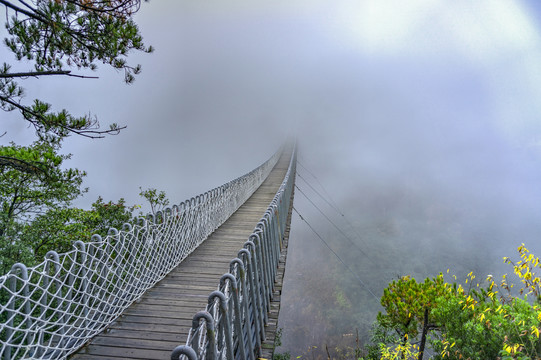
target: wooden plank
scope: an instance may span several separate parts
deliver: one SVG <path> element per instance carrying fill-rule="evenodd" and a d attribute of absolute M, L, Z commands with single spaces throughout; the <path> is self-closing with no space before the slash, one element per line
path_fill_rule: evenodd
<path fill-rule="evenodd" d="M 118 324 L 133 323 L 143 324 L 164 325 L 170 325 L 175 326 L 182 325 L 191 326 L 193 315 L 185 318 L 177 318 L 173 316 L 178 316 L 178 312 L 171 312 L 171 315 L 167 314 L 163 315 L 167 317 L 161 317 L 142 315 L 127 315 L 122 317 L 121 320 L 117 320 Z"/>
<path fill-rule="evenodd" d="M 159 311 L 164 314 L 170 311 L 177 311 L 180 309 L 189 309 L 192 311 L 197 311 L 201 308 L 200 301 L 196 302 L 185 302 L 187 301 L 179 302 L 174 302 L 170 301 L 168 302 L 156 302 L 152 303 L 148 302 L 137 304 L 139 306 L 133 306 L 123 314 L 131 315 L 142 314 Z"/>
<path fill-rule="evenodd" d="M 106 336 L 108 337 L 98 337 L 93 343 L 94 345 L 98 345 L 110 347 L 115 347 L 137 349 L 159 350 L 163 350 L 171 352 L 175 347 L 179 345 L 182 340 L 171 340 L 149 339 L 145 337 L 136 338 L 122 337 Z"/>
<path fill-rule="evenodd" d="M 162 308 L 154 308 L 156 307 L 135 310 L 131 310 L 126 316 L 126 320 L 122 321 L 130 321 L 137 322 L 130 319 L 142 320 L 140 322 L 149 321 L 148 317 L 164 319 L 165 320 L 150 320 L 156 323 L 170 323 L 177 324 L 179 320 L 186 320 L 191 321 L 194 315 L 199 311 L 204 310 L 204 308 L 200 306 L 195 306 L 191 307 L 180 307 L 170 308 L 172 307 L 166 309 Z"/>
<path fill-rule="evenodd" d="M 166 341 L 170 341 L 179 343 L 184 340 L 179 333 L 175 333 L 159 332 L 156 331 L 152 332 L 144 330 L 125 330 L 111 329 L 108 333 L 108 337 L 121 338 L 125 338 L 140 339 L 142 338 L 150 340 Z"/>
<path fill-rule="evenodd" d="M 85 354 L 89 355 L 91 360 L 95 355 L 110 358 L 133 359 L 149 360 L 158 359 L 170 359 L 170 357 L 172 350 L 159 350 L 137 349 L 124 348 L 122 347 L 105 346 L 90 344 L 81 350 L 81 354 Z"/>
<path fill-rule="evenodd" d="M 120 331 L 129 330 L 139 331 L 158 332 L 163 332 L 175 334 L 185 334 L 187 335 L 192 324 L 191 323 L 187 324 L 183 323 L 175 325 L 155 324 L 143 324 L 139 323 L 129 322 L 119 323 L 117 322 L 110 325 L 109 329 L 116 329 Z M 98 336 L 107 336 L 108 332 L 106 331 Z M 96 340 L 99 337 L 95 337 Z"/>
<path fill-rule="evenodd" d="M 157 305 L 158 306 L 168 306 L 172 307 L 181 306 L 194 307 L 199 306 L 200 302 L 199 300 L 195 301 L 188 301 L 191 299 L 163 298 L 151 298 L 149 297 L 140 302 L 140 304 L 153 306 Z"/>

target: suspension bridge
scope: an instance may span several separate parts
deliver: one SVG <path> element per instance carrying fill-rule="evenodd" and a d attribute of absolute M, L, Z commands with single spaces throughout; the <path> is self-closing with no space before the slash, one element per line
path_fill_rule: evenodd
<path fill-rule="evenodd" d="M 71 252 L 60 254 L 50 250 L 41 264 L 31 268 L 16 263 L 9 273 L 0 278 L 0 357 L 5 360 L 12 359 L 242 359 L 271 358 L 280 304 L 281 283 L 285 266 L 296 169 L 296 149 L 292 146 L 285 146 L 262 165 L 245 175 L 157 214 L 124 225 L 122 229 L 111 229 L 105 239 L 95 234 L 89 242 L 76 241 Z"/>

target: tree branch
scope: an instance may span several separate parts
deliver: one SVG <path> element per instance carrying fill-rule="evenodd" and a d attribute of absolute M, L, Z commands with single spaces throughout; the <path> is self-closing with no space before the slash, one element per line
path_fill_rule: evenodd
<path fill-rule="evenodd" d="M 26 6 L 29 10 L 30 8 L 30 10 L 35 12 L 37 10 L 35 9 L 24 1 L 23 0 L 19 0 L 19 2 Z"/>
<path fill-rule="evenodd" d="M 421 340 L 419 347 L 418 360 L 422 360 L 423 358 L 425 348 L 426 340 L 427 335 L 429 327 L 428 320 L 429 322 L 429 309 L 427 306 L 424 310 L 423 325 L 422 331 Z"/>
<path fill-rule="evenodd" d="M 103 13 L 115 12 L 119 9 L 126 7 L 129 8 L 122 11 L 117 12 L 128 17 L 135 13 L 139 10 L 140 6 L 140 1 L 136 1 L 134 6 L 129 4 L 133 1 L 128 1 L 130 0 L 120 2 L 118 5 L 114 6 L 107 2 L 95 2 L 97 3 L 110 5 L 110 7 L 106 7 L 102 8 L 90 6 L 87 5 L 81 1 L 70 0 L 66 0 L 66 2 L 79 6 L 82 9 L 86 10 L 90 12 Z M 133 7 L 135 9 L 129 9 Z"/>
<path fill-rule="evenodd" d="M 0 166 L 10 166 L 20 171 L 28 173 L 33 174 L 41 172 L 45 173 L 44 171 L 34 164 L 20 159 L 7 156 L 0 156 Z"/>
<path fill-rule="evenodd" d="M 60 124 L 56 124 L 56 127 L 64 129 L 72 133 L 86 137 L 91 139 L 104 138 L 104 134 L 110 134 L 117 133 L 121 130 L 125 129 L 127 127 L 125 126 L 107 130 L 93 130 L 85 129 L 79 130 Z M 0 95 L 0 100 L 9 104 L 20 110 L 27 121 L 37 127 L 36 121 L 27 118 L 28 114 L 38 119 L 45 124 L 49 121 L 41 115 L 29 109 L 25 106 L 18 103 L 6 97 Z"/>
<path fill-rule="evenodd" d="M 71 74 L 71 70 L 59 70 L 57 71 L 33 71 L 29 72 L 11 73 L 0 74 L 0 78 L 4 78 L 25 77 L 34 77 L 52 75 L 64 75 L 72 77 L 82 78 L 97 79 L 98 77 L 79 75 L 75 74 Z"/>
<path fill-rule="evenodd" d="M 41 22 L 45 22 L 44 19 L 32 12 L 19 7 L 5 0 L 0 0 L 0 4 L 2 4 L 11 9 L 24 14 L 32 18 Z"/>
<path fill-rule="evenodd" d="M 41 119 L 45 120 L 38 114 L 28 109 L 24 106 L 6 97 L 0 95 L 0 101 L 2 101 L 7 103 L 22 111 L 24 116 L 25 113 L 27 113 Z M 26 119 L 32 123 L 35 123 L 28 119 Z M 2 0 L 0 0 L 0 1 L 4 1 Z"/>

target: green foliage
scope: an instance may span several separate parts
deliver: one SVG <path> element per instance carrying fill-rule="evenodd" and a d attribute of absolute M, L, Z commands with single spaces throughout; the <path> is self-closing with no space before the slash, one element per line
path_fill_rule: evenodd
<path fill-rule="evenodd" d="M 51 209 L 44 214 L 37 217 L 30 223 L 26 225 L 21 236 L 21 241 L 25 243 L 27 247 L 31 249 L 37 261 L 40 261 L 48 251 L 53 250 L 57 252 L 65 252 L 71 250 L 74 242 L 78 240 L 89 241 L 91 236 L 95 234 L 105 237 L 110 228 L 115 228 L 120 229 L 124 223 L 130 222 L 132 216 L 131 212 L 133 208 L 126 207 L 124 199 L 120 199 L 117 203 L 109 202 L 105 204 L 100 196 L 97 201 L 93 204 L 91 210 L 84 210 L 76 208 L 69 208 Z"/>
<path fill-rule="evenodd" d="M 72 249 L 72 245 L 75 241 L 80 240 L 87 241 L 92 234 L 93 229 L 91 224 L 97 221 L 97 214 L 93 212 L 75 208 L 61 208 L 57 209 L 50 209 L 46 213 L 36 217 L 33 221 L 26 225 L 22 233 L 19 241 L 25 244 L 27 248 L 31 249 L 35 259 L 34 263 L 42 260 L 46 253 L 51 250 L 59 252 L 65 252 Z"/>
<path fill-rule="evenodd" d="M 393 349 L 388 347 L 384 343 L 380 344 L 380 355 L 382 359 L 395 359 L 400 353 L 405 358 L 422 358 L 424 352 L 428 331 L 434 328 L 430 325 L 435 320 L 431 314 L 437 304 L 437 299 L 446 298 L 448 293 L 447 286 L 443 279 L 443 275 L 442 274 L 432 279 L 427 278 L 424 282 L 419 283 L 413 278 L 406 276 L 394 281 L 385 289 L 381 301 L 386 313 L 378 313 L 377 322 L 383 327 L 389 329 L 394 329 L 401 339 Z M 420 345 L 412 345 L 408 340 L 421 334 Z"/>
<path fill-rule="evenodd" d="M 63 70 L 65 65 L 86 68 L 95 69 L 98 61 L 125 71 L 125 80 L 130 83 L 133 79 L 133 74 L 139 73 L 141 66 L 129 67 L 126 62 L 126 55 L 130 50 L 153 51 L 145 47 L 137 26 L 131 18 L 138 10 L 140 5 L 139 1 L 132 1 L 120 0 L 114 1 L 70 0 L 67 1 L 35 1 L 31 12 L 22 13 L 17 11 L 6 23 L 6 28 L 10 37 L 5 40 L 6 44 L 19 60 L 25 59 L 34 61 L 36 71 L 57 70 Z"/>
<path fill-rule="evenodd" d="M 277 353 L 273 354 L 272 360 L 290 360 L 291 358 L 291 356 L 289 352 L 284 352 L 286 353 Z"/>
<path fill-rule="evenodd" d="M 5 243 L 0 252 L 0 256 L 4 274 L 16 262 L 22 262 L 29 266 L 34 265 L 42 261 L 46 253 L 51 250 L 58 252 L 66 252 L 72 249 L 73 243 L 78 240 L 89 241 L 91 236 L 95 234 L 105 237 L 109 229 L 113 227 L 120 229 L 124 223 L 131 222 L 133 207 L 127 207 L 123 198 L 116 203 L 110 202 L 105 203 L 101 197 L 92 205 L 91 210 L 84 210 L 70 207 L 52 208 L 36 217 L 26 224 L 17 223 L 17 232 L 13 235 L 2 239 L 9 239 L 9 243 Z"/>
<path fill-rule="evenodd" d="M 140 191 L 139 195 L 148 201 L 151 208 L 151 212 L 154 216 L 159 211 L 165 209 L 170 202 L 165 192 L 156 190 L 155 188 L 151 188 L 144 190 L 140 186 Z"/>
<path fill-rule="evenodd" d="M 6 157 L 17 158 L 19 162 L 24 162 L 27 172 L 22 172 L 14 166 L 0 166 L 0 236 L 4 235 L 11 222 L 26 220 L 51 208 L 68 205 L 74 199 L 82 194 L 87 190 L 81 189 L 82 180 L 86 173 L 75 169 L 62 169 L 63 161 L 71 156 L 57 155 L 55 148 L 45 143 L 37 142 L 27 147 L 18 146 L 13 143 L 9 146 L 0 146 L 0 156 Z M 44 171 L 32 171 L 33 168 L 40 168 Z"/>
<path fill-rule="evenodd" d="M 537 310 L 525 299 L 515 298 L 508 304 L 502 304 L 496 299 L 480 299 L 474 303 L 468 300 L 468 295 L 454 297 L 441 303 L 436 309 L 435 315 L 443 329 L 439 338 L 433 340 L 433 348 L 438 354 L 434 359 L 497 359 L 505 349 L 510 347 L 517 356 L 519 351 L 530 356 L 537 355 L 537 348 L 539 341 L 533 329 L 537 329 L 539 325 Z M 478 296 L 474 296 L 469 299 L 474 299 Z M 520 345 L 515 348 L 516 343 Z"/>
<path fill-rule="evenodd" d="M 4 43 L 20 62 L 33 66 L 30 70 L 23 72 L 12 72 L 12 64 L 4 63 L 0 65 L 0 109 L 7 111 L 19 111 L 23 119 L 33 126 L 39 141 L 26 147 L 16 145 L 0 146 L 0 270 L 7 271 L 12 263 L 20 261 L 30 265 L 34 263 L 48 250 L 65 251 L 71 249 L 72 241 L 87 238 L 94 233 L 105 234 L 109 227 L 119 227 L 131 218 L 132 209 L 127 209 L 122 199 L 117 203 L 106 203 L 100 198 L 89 212 L 69 207 L 72 201 L 86 191 L 80 187 L 85 173 L 76 169 L 62 169 L 63 161 L 71 157 L 57 154 L 64 137 L 75 134 L 93 138 L 102 137 L 106 134 L 116 134 L 122 128 L 115 124 L 110 125 L 109 129 L 100 129 L 96 117 L 91 115 L 74 116 L 66 110 L 54 111 L 52 105 L 37 99 L 30 102 L 23 102 L 25 91 L 18 81 L 46 76 L 71 76 L 84 78 L 89 76 L 71 73 L 73 69 L 95 71 L 101 62 L 123 72 L 125 83 L 131 83 L 141 70 L 140 65 L 129 65 L 126 58 L 131 51 L 153 52 L 152 47 L 145 46 L 133 17 L 140 7 L 140 0 L 114 0 L 110 1 L 92 0 L 42 0 L 18 1 L 4 0 L 0 2 L 5 8 L 5 26 L 7 33 Z"/>
<path fill-rule="evenodd" d="M 279 348 L 282 344 L 282 340 L 281 342 L 282 336 L 282 328 L 278 328 L 276 331 L 273 349 L 273 352 L 278 346 Z M 272 360 L 288 360 L 292 357 L 291 356 L 289 352 L 281 353 L 275 353 L 274 351 L 273 355 Z"/>
<path fill-rule="evenodd" d="M 88 0 L 32 0 L 27 2 L 19 1 L 20 5 L 12 1 L 2 1 L 7 13 L 5 27 L 9 36 L 3 42 L 14 54 L 17 60 L 33 64 L 34 69 L 26 72 L 12 72 L 10 64 L 4 63 L 0 68 L 0 108 L 6 111 L 18 110 L 26 121 L 33 125 L 39 138 L 52 144 L 59 144 L 68 134 L 77 134 L 93 138 L 117 132 L 122 128 L 113 123 L 108 130 L 100 130 L 97 119 L 91 115 L 73 116 L 66 110 L 53 112 L 50 105 L 37 99 L 29 104 L 23 104 L 24 89 L 14 79 L 58 75 L 82 77 L 86 76 L 71 74 L 71 68 L 96 70 L 99 62 L 124 72 L 124 81 L 130 84 L 141 70 L 141 65 L 128 65 L 127 60 L 128 53 L 133 50 L 147 52 L 153 52 L 152 47 L 145 47 L 137 26 L 132 19 L 140 7 L 140 0 L 116 0 L 110 1 Z"/>
<path fill-rule="evenodd" d="M 102 198 L 98 198 L 89 211 L 70 207 L 71 201 L 83 194 L 86 190 L 81 188 L 83 178 L 86 174 L 76 169 L 63 169 L 63 162 L 71 156 L 57 154 L 56 149 L 46 143 L 37 142 L 27 147 L 14 145 L 0 146 L 0 159 L 7 157 L 17 159 L 17 163 L 11 162 L 0 167 L 0 271 L 5 274 L 15 262 L 23 262 L 30 266 L 42 260 L 44 255 L 50 250 L 61 252 L 71 250 L 73 242 L 77 240 L 87 240 L 95 233 L 105 236 L 110 227 L 120 227 L 132 217 L 133 207 L 127 207 L 123 198 L 116 203 L 111 202 L 105 203 Z"/>
<path fill-rule="evenodd" d="M 344 292 L 339 288 L 337 286 L 337 288 L 335 292 L 335 303 L 337 307 L 346 311 L 350 309 L 351 308 L 351 304 L 348 299 Z"/>
<path fill-rule="evenodd" d="M 465 281 L 467 290 L 461 284 L 444 282 L 442 274 L 435 278 L 420 283 L 409 277 L 404 277 L 391 283 L 384 291 L 381 301 L 386 313 L 378 315 L 377 325 L 373 334 L 373 345 L 368 347 L 368 356 L 364 359 L 408 359 L 421 358 L 416 346 L 420 326 L 426 326 L 433 330 L 429 337 L 434 359 L 469 359 L 474 360 L 497 359 L 536 359 L 541 357 L 541 343 L 539 338 L 541 315 L 539 300 L 541 279 L 534 274 L 541 266 L 541 262 L 522 245 L 518 249 L 522 259 L 515 264 L 506 257 L 504 261 L 514 266 L 514 272 L 521 280 L 523 287 L 519 290 L 519 294 L 531 294 L 536 301 L 532 302 L 526 297 L 518 297 L 513 293 L 505 275 L 498 286 L 490 275 L 484 284 L 472 285 L 476 275 L 469 273 Z M 427 312 L 428 317 L 421 317 L 422 309 Z"/>
<path fill-rule="evenodd" d="M 98 234 L 103 237 L 107 235 L 108 230 L 111 228 L 121 229 L 122 225 L 131 221 L 133 216 L 133 212 L 137 206 L 127 206 L 124 199 L 122 198 L 115 203 L 111 201 L 105 203 L 101 197 L 99 197 L 92 205 L 90 213 L 95 214 L 94 220 L 91 224 L 94 234 Z"/>
<path fill-rule="evenodd" d="M 388 347 L 384 344 L 380 344 L 381 356 L 381 360 L 396 360 L 400 359 L 407 360 L 416 360 L 419 355 L 419 348 L 416 344 L 412 344 L 407 341 L 405 341 L 392 348 Z M 408 339 L 406 335 L 406 340 Z"/>

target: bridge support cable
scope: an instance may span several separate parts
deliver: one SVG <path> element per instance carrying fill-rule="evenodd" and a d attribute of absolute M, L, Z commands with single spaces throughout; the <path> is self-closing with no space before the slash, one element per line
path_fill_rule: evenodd
<path fill-rule="evenodd" d="M 344 215 L 340 210 L 338 206 L 329 193 L 313 172 L 312 172 L 306 167 L 305 167 L 301 161 L 298 161 L 298 164 L 309 174 L 314 178 L 323 191 L 327 196 L 328 200 L 325 199 L 323 200 L 332 204 L 331 207 L 335 209 L 341 216 L 345 216 Z M 302 179 L 306 181 L 303 177 Z M 320 195 L 323 199 L 324 197 Z"/>
<path fill-rule="evenodd" d="M 60 254 L 50 250 L 41 264 L 29 268 L 22 264 L 15 264 L 7 274 L 0 277 L 0 359 L 6 360 L 27 358 L 38 359 L 64 359 L 106 328 L 146 291 L 163 278 L 194 250 L 248 199 L 267 177 L 281 156 L 282 148 L 262 165 L 245 175 L 163 211 L 124 225 L 122 229 L 110 229 L 105 239 L 95 234 L 89 242 L 75 241 L 73 250 Z M 232 310 L 218 306 L 212 315 L 227 318 Z M 257 255 L 252 248 L 247 247 L 248 255 L 256 265 Z M 267 306 L 262 299 L 250 306 Z M 233 286 L 226 282 L 225 293 Z M 274 204 L 272 209 L 277 211 L 281 204 Z M 223 333 L 225 329 L 218 327 L 216 331 Z M 218 304 L 221 297 L 217 296 L 214 301 Z M 189 350 L 177 350 L 191 355 Z M 235 274 L 240 274 L 241 269 L 235 269 Z M 270 226 L 277 227 L 275 220 Z"/>
<path fill-rule="evenodd" d="M 305 182 L 316 194 L 334 210 L 340 215 L 340 216 L 345 217 L 345 216 L 340 210 L 334 202 L 332 202 L 326 198 L 308 182 L 300 173 L 297 173 L 297 176 Z"/>
<path fill-rule="evenodd" d="M 358 240 L 364 244 L 364 241 L 357 229 L 341 210 L 325 188 L 314 174 L 299 162 L 299 165 L 316 180 L 319 185 L 323 191 L 327 196 L 327 198 L 325 197 L 312 186 L 308 180 L 299 173 L 298 177 L 304 181 L 315 193 L 335 211 L 340 215 L 350 228 L 355 234 Z"/>
<path fill-rule="evenodd" d="M 317 209 L 320 213 L 343 237 L 349 241 L 352 246 L 353 246 L 370 261 L 375 265 L 374 260 L 365 253 L 351 238 L 322 211 L 297 185 L 295 185 L 296 189 Z"/>
<path fill-rule="evenodd" d="M 186 344 L 175 349 L 171 355 L 171 359 L 192 359 L 187 351 L 195 351 L 197 359 L 257 359 L 261 351 L 262 344 L 266 337 L 266 328 L 269 320 L 267 315 L 270 310 L 275 278 L 286 232 L 291 216 L 296 170 L 296 148 L 294 148 L 285 177 L 272 201 L 237 256 L 230 263 L 230 271 L 222 276 L 218 290 L 210 294 L 206 309 L 195 314 Z"/>
<path fill-rule="evenodd" d="M 359 282 L 360 286 L 373 296 L 377 300 L 379 301 L 379 297 L 376 296 L 373 292 L 361 279 L 344 261 L 330 246 L 323 238 L 311 225 L 298 211 L 294 206 L 293 209 L 297 214 L 301 220 L 305 222 L 312 231 L 324 244 L 335 256 L 344 266 Z"/>

